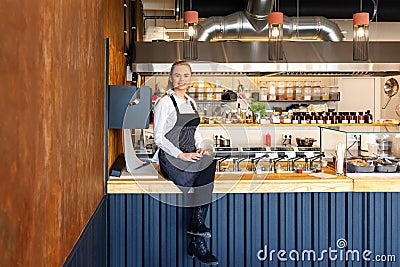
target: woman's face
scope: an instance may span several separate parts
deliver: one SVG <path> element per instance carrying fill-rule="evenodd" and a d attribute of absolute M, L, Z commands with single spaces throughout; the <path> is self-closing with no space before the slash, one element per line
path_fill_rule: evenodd
<path fill-rule="evenodd" d="M 177 65 L 175 66 L 174 66 L 173 70 L 170 76 L 170 81 L 172 84 L 174 89 L 182 90 L 186 90 L 189 86 L 191 82 L 191 71 L 189 67 L 190 66 L 182 65 Z"/>

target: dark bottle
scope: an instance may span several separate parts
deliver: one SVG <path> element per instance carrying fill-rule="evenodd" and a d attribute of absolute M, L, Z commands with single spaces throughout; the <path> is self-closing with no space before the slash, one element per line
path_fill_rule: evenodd
<path fill-rule="evenodd" d="M 370 110 L 367 110 L 365 115 L 364 117 L 365 123 L 369 123 L 372 124 L 373 122 L 373 117 L 371 113 L 370 114 Z"/>
<path fill-rule="evenodd" d="M 317 118 L 317 124 L 324 124 L 324 122 L 322 112 L 318 112 L 317 115 L 316 120 Z"/>
<path fill-rule="evenodd" d="M 312 124 L 316 124 L 317 122 L 317 116 L 315 112 L 312 112 L 310 116 L 310 123 Z"/>
<path fill-rule="evenodd" d="M 365 123 L 364 118 L 364 113 L 363 112 L 359 112 L 358 119 L 358 123 L 362 124 Z"/>
<path fill-rule="evenodd" d="M 349 122 L 349 116 L 348 112 L 343 112 L 341 118 L 342 116 L 341 123 L 344 124 L 348 124 Z"/>
<path fill-rule="evenodd" d="M 354 124 L 357 123 L 357 117 L 356 112 L 350 112 L 349 121 L 350 124 Z"/>
<path fill-rule="evenodd" d="M 332 124 L 333 122 L 332 123 L 333 116 L 331 112 L 327 113 L 325 113 L 326 118 L 324 120 L 326 124 Z"/>

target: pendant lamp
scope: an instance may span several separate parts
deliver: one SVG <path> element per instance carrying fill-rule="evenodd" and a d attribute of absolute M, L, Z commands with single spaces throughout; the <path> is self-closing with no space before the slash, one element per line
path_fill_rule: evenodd
<path fill-rule="evenodd" d="M 191 60 L 195 60 L 198 58 L 197 41 L 197 30 L 198 16 L 198 12 L 196 11 L 187 11 L 185 12 L 184 13 L 184 17 L 185 29 L 183 46 L 184 54 L 184 59 Z"/>
<path fill-rule="evenodd" d="M 283 13 L 281 12 L 272 12 L 268 14 L 268 25 L 269 29 L 268 34 L 269 41 L 268 42 L 268 59 L 272 61 L 279 61 L 283 60 L 283 50 L 282 46 L 283 32 Z"/>
<path fill-rule="evenodd" d="M 369 13 L 365 12 L 362 12 L 353 14 L 353 61 L 368 61 L 368 54 L 369 32 Z"/>

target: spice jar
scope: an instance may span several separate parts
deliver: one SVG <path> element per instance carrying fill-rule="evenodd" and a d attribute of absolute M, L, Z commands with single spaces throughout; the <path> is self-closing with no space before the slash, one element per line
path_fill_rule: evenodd
<path fill-rule="evenodd" d="M 328 87 L 323 87 L 321 91 L 321 100 L 329 100 L 329 94 L 330 88 Z"/>
<path fill-rule="evenodd" d="M 304 87 L 303 90 L 303 100 L 311 100 L 311 86 L 310 82 L 306 82 Z"/>
<path fill-rule="evenodd" d="M 293 100 L 293 87 L 291 82 L 288 82 L 288 86 L 286 87 L 285 96 L 285 100 Z"/>
<path fill-rule="evenodd" d="M 302 82 L 296 82 L 296 85 L 294 91 L 294 99 L 297 100 L 302 100 Z"/>
<path fill-rule="evenodd" d="M 337 86 L 330 86 L 329 89 L 330 87 L 329 94 L 329 99 L 332 100 L 339 100 L 340 96 L 339 91 Z"/>
<path fill-rule="evenodd" d="M 310 99 L 315 100 L 320 100 L 321 98 L 321 89 L 319 84 L 320 83 L 316 81 L 316 82 L 313 83 L 312 90 L 312 98 Z"/>
<path fill-rule="evenodd" d="M 284 100 L 285 98 L 285 91 L 284 82 L 279 82 L 278 84 L 278 88 L 276 96 L 276 100 Z"/>

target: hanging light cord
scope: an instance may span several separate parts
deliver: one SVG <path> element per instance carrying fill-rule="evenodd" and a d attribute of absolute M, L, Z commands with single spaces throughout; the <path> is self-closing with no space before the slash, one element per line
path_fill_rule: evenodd
<path fill-rule="evenodd" d="M 372 19 L 371 17 L 370 22 L 372 22 L 375 18 L 377 14 L 378 2 L 378 0 L 371 0 L 373 4 L 374 5 Z M 363 6 L 363 2 L 364 1 L 360 0 L 360 12 L 362 12 Z"/>

